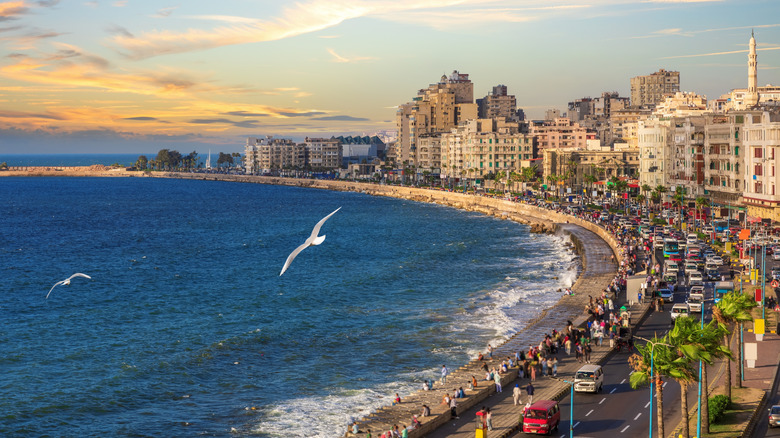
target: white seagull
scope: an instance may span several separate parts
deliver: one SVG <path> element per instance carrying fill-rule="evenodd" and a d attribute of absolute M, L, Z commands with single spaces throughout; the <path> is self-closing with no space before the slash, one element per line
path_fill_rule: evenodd
<path fill-rule="evenodd" d="M 60 285 L 69 285 L 72 279 L 76 277 L 83 277 L 89 279 L 91 279 L 91 277 L 85 274 L 81 273 L 76 273 L 64 280 L 58 282 L 54 284 L 54 285 L 50 290 L 46 297 L 47 300 L 51 292 L 54 288 Z"/>
<path fill-rule="evenodd" d="M 295 249 L 288 257 L 281 271 L 280 276 L 285 272 L 298 254 L 303 250 L 310 246 L 319 245 L 325 240 L 326 235 L 318 236 L 319 231 L 325 221 L 342 208 L 340 207 L 319 221 L 315 226 L 311 234 L 304 243 Z"/>

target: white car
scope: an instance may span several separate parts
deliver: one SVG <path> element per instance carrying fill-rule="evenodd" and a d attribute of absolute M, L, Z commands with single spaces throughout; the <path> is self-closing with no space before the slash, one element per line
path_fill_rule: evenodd
<path fill-rule="evenodd" d="M 687 303 L 678 303 L 674 304 L 671 310 L 671 318 L 673 324 L 676 319 L 681 316 L 689 316 L 691 309 Z"/>
<path fill-rule="evenodd" d="M 692 262 L 686 262 L 684 270 L 685 274 L 688 275 L 693 272 L 697 272 L 698 271 L 698 267 L 696 263 Z"/>
<path fill-rule="evenodd" d="M 694 271 L 689 274 L 689 285 L 694 286 L 702 286 L 703 284 L 703 278 L 702 273 L 698 271 Z"/>
<path fill-rule="evenodd" d="M 714 255 L 707 258 L 707 263 L 710 264 L 714 264 L 719 266 L 724 264 L 723 260 L 720 256 Z"/>
<path fill-rule="evenodd" d="M 708 260 L 705 265 L 705 267 L 704 269 L 709 271 L 710 270 L 717 270 L 719 269 L 719 265 L 712 263 Z"/>
<path fill-rule="evenodd" d="M 672 273 L 677 274 L 679 271 L 679 266 L 675 263 L 667 263 L 665 266 L 666 272 L 668 273 Z"/>
<path fill-rule="evenodd" d="M 663 301 L 669 303 L 673 302 L 674 300 L 674 294 L 672 290 L 667 288 L 663 288 L 658 290 L 658 294 Z"/>

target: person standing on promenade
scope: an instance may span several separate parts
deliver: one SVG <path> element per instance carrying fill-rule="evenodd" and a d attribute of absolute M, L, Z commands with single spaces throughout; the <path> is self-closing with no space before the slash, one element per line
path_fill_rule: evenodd
<path fill-rule="evenodd" d="M 457 403 L 455 398 L 451 398 L 450 401 L 450 406 L 451 418 L 456 419 L 460 418 L 457 415 Z"/>
<path fill-rule="evenodd" d="M 558 373 L 558 361 L 557 357 L 554 357 L 552 361 L 552 369 L 553 377 L 557 377 Z"/>
<path fill-rule="evenodd" d="M 494 373 L 494 380 L 496 387 L 496 392 L 501 394 L 502 390 L 501 377 L 499 373 L 495 372 L 497 373 Z"/>
<path fill-rule="evenodd" d="M 445 365 L 442 365 L 441 374 L 441 383 L 445 385 L 446 381 L 447 376 L 449 373 Z"/>
<path fill-rule="evenodd" d="M 533 404 L 534 388 L 534 387 L 530 381 L 526 388 L 526 391 L 528 395 L 528 402 L 529 404 Z"/>
<path fill-rule="evenodd" d="M 513 400 L 514 406 L 518 406 L 520 403 L 521 394 L 522 392 L 520 388 L 519 389 L 519 384 L 516 384 L 513 390 Z"/>
<path fill-rule="evenodd" d="M 492 419 L 492 413 L 490 409 L 491 408 L 486 408 L 485 415 L 486 423 L 488 431 L 492 431 L 493 430 Z"/>
<path fill-rule="evenodd" d="M 493 357 L 493 347 L 489 343 L 487 347 L 489 357 L 492 361 Z"/>

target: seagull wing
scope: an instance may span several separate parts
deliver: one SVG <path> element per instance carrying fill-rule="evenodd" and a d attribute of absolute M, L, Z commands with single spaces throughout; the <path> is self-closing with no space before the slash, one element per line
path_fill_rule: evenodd
<path fill-rule="evenodd" d="M 338 211 L 339 211 L 341 207 L 340 207 L 319 221 L 315 226 L 312 232 L 311 237 L 311 238 L 315 238 L 318 237 L 318 232 L 319 234 L 320 229 L 327 219 L 328 219 Z"/>
<path fill-rule="evenodd" d="M 48 298 L 51 292 L 56 286 L 64 284 L 66 280 L 62 280 L 54 284 L 53 286 L 47 294 L 45 299 L 49 299 Z"/>
<path fill-rule="evenodd" d="M 310 239 L 306 239 L 308 240 L 295 249 L 288 257 L 280 273 L 280 276 L 286 271 L 292 262 L 299 253 L 310 245 Z"/>
<path fill-rule="evenodd" d="M 66 280 L 70 280 L 76 277 L 81 277 L 89 279 L 91 279 L 91 277 L 85 274 L 81 273 L 75 273 Z"/>

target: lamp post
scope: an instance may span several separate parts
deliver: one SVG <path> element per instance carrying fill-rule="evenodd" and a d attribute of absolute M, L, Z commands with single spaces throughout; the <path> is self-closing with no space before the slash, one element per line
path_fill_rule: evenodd
<path fill-rule="evenodd" d="M 654 349 L 656 345 L 662 345 L 674 348 L 676 348 L 672 345 L 668 344 L 659 342 L 655 342 L 638 336 L 633 336 L 643 340 L 651 344 L 651 357 L 650 380 L 650 392 L 649 415 L 649 438 L 652 438 L 653 411 L 653 400 L 654 394 L 653 390 L 654 380 Z"/>
<path fill-rule="evenodd" d="M 574 382 L 570 381 L 564 379 L 556 378 L 557 380 L 561 381 L 570 385 L 570 418 L 569 437 L 572 438 L 574 437 L 573 430 L 574 425 L 573 416 L 574 394 Z"/>

